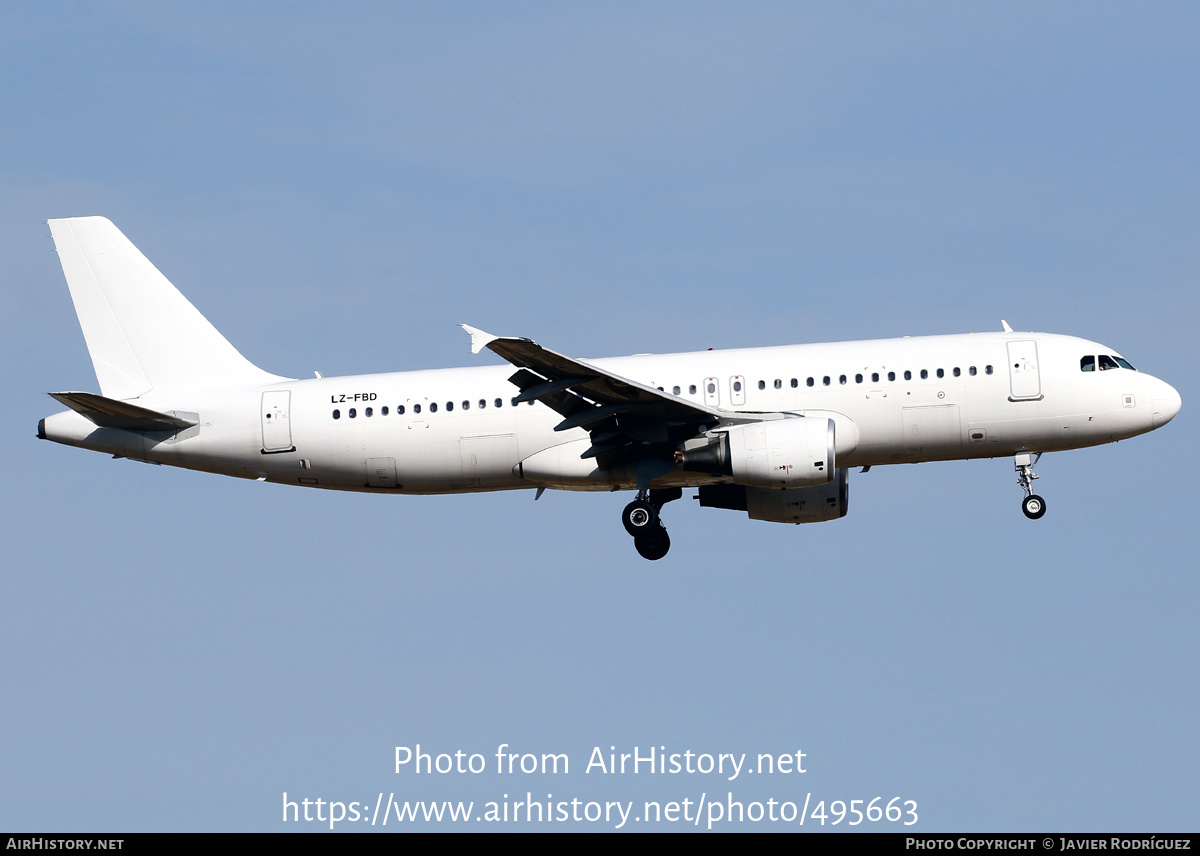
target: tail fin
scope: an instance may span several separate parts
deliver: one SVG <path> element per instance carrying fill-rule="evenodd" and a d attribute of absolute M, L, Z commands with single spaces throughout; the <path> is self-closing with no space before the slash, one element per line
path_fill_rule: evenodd
<path fill-rule="evenodd" d="M 283 379 L 261 370 L 243 357 L 109 220 L 99 216 L 48 221 L 103 395 L 111 399 L 128 400 L 152 391 L 195 390 L 265 383 Z"/>

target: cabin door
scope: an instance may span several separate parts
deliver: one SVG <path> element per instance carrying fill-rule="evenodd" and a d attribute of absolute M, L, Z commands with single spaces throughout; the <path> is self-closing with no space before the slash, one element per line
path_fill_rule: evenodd
<path fill-rule="evenodd" d="M 1007 342 L 1011 392 L 1010 399 L 1014 401 L 1025 400 L 1037 400 L 1041 398 L 1040 377 L 1036 342 L 1032 340 L 1022 340 Z"/>

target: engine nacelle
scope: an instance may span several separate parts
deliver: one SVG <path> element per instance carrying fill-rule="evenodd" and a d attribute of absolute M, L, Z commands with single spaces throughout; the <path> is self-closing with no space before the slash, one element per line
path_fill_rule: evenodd
<path fill-rule="evenodd" d="M 732 485 L 713 485 L 699 488 L 698 499 L 701 506 L 746 511 L 751 519 L 794 524 L 827 521 L 844 517 L 848 510 L 848 468 L 838 468 L 834 479 L 825 485 L 781 490 Z"/>
<path fill-rule="evenodd" d="M 760 422 L 732 427 L 717 441 L 708 446 L 682 453 L 679 459 L 685 469 L 730 475 L 737 484 L 752 487 L 783 489 L 827 484 L 834 477 L 836 449 L 835 422 L 827 417 L 795 417 L 785 419 Z"/>

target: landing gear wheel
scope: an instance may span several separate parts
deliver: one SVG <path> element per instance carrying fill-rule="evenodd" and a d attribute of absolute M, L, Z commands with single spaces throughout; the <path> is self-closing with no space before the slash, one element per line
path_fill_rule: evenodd
<path fill-rule="evenodd" d="M 1032 494 L 1024 498 L 1022 505 L 1022 510 L 1026 517 L 1030 519 L 1039 519 L 1045 514 L 1046 506 L 1044 499 L 1036 494 Z"/>
<path fill-rule="evenodd" d="M 655 561 L 665 557 L 670 548 L 670 540 L 667 531 L 660 524 L 655 530 L 635 537 L 635 548 L 642 557 L 648 560 Z"/>
<path fill-rule="evenodd" d="M 651 503 L 643 499 L 636 499 L 626 506 L 622 515 L 622 521 L 627 532 L 636 538 L 642 537 L 644 533 L 652 533 L 657 528 L 661 528 L 657 511 Z"/>

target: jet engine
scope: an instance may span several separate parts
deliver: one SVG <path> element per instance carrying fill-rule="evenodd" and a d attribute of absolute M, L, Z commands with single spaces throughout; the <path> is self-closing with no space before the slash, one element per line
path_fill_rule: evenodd
<path fill-rule="evenodd" d="M 837 468 L 835 477 L 828 483 L 818 486 L 778 490 L 730 484 L 701 486 L 697 497 L 701 506 L 746 511 L 751 519 L 794 524 L 827 521 L 844 517 L 848 509 L 848 468 Z"/>
<path fill-rule="evenodd" d="M 783 489 L 822 485 L 830 482 L 835 472 L 835 424 L 832 419 L 821 417 L 795 417 L 734 426 L 709 445 L 679 453 L 678 458 L 684 469 L 732 476 L 736 484 L 749 487 Z"/>

